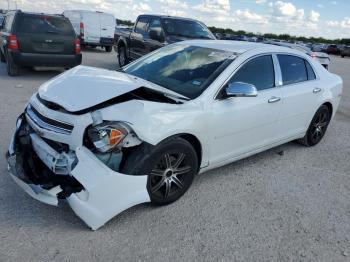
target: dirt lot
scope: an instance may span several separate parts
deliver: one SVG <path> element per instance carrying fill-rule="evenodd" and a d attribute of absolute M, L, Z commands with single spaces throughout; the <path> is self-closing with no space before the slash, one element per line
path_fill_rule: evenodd
<path fill-rule="evenodd" d="M 96 232 L 90 231 L 80 219 L 75 216 L 68 206 L 57 208 L 42 204 L 30 198 L 15 184 L 7 174 L 5 157 L 0 157 L 0 261 L 218 261 L 350 261 L 350 59 L 333 57 L 330 70 L 342 76 L 344 80 L 344 95 L 336 118 L 332 121 L 325 138 L 319 145 L 313 148 L 305 148 L 293 142 L 204 174 L 197 176 L 190 190 L 177 202 L 169 206 L 156 208 L 146 204 L 132 208 L 116 217 Z M 56 72 L 25 70 L 20 77 L 11 78 L 7 76 L 4 64 L 0 64 L 0 152 L 5 152 L 18 114 L 22 111 L 28 99 L 40 84 L 57 74 Z M 115 68 L 116 62 L 115 55 L 97 50 L 85 50 L 83 56 L 83 64 L 111 69 Z M 283 155 L 277 152 L 284 151 Z"/>

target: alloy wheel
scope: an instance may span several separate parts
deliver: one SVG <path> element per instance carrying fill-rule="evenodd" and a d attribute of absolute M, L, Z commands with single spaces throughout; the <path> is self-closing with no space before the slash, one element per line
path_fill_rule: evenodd
<path fill-rule="evenodd" d="M 185 184 L 186 174 L 192 171 L 191 166 L 187 164 L 186 157 L 186 153 L 174 153 L 176 154 L 164 153 L 158 162 L 152 170 L 150 174 L 151 176 L 150 185 L 150 189 L 151 193 L 156 195 L 161 198 L 166 199 L 171 197 L 179 191 L 185 188 Z"/>
<path fill-rule="evenodd" d="M 314 120 L 311 127 L 311 138 L 313 143 L 317 143 L 321 140 L 325 133 L 329 122 L 329 116 L 327 111 L 321 111 Z"/>

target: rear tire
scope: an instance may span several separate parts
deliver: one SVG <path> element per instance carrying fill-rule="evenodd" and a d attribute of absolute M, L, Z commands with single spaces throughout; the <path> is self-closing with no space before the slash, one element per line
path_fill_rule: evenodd
<path fill-rule="evenodd" d="M 7 62 L 6 61 L 5 57 L 1 50 L 0 51 L 0 61 L 3 63 Z"/>
<path fill-rule="evenodd" d="M 10 58 L 8 58 L 6 59 L 7 67 L 7 72 L 9 76 L 18 76 L 20 71 L 20 69 L 17 65 L 16 66 Z"/>
<path fill-rule="evenodd" d="M 158 205 L 163 205 L 171 203 L 179 199 L 188 189 L 198 171 L 198 158 L 196 152 L 189 142 L 179 137 L 175 137 L 167 140 L 154 147 L 144 144 L 128 155 L 126 160 L 122 167 L 122 173 L 133 175 L 148 175 L 147 188 L 152 203 Z"/>
<path fill-rule="evenodd" d="M 126 49 L 125 46 L 119 46 L 118 49 L 118 59 L 119 67 L 121 67 L 125 66 L 128 62 L 126 53 Z"/>
<path fill-rule="evenodd" d="M 314 116 L 304 137 L 296 141 L 303 145 L 309 147 L 317 145 L 322 139 L 324 136 L 328 127 L 331 117 L 330 112 L 327 106 L 323 105 L 317 110 L 317 111 Z"/>
<path fill-rule="evenodd" d="M 112 46 L 105 46 L 105 51 L 107 52 L 111 52 L 112 50 Z"/>

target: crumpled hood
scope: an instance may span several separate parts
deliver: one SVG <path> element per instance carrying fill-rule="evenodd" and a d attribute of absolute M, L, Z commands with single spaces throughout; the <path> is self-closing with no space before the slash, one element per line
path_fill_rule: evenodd
<path fill-rule="evenodd" d="M 140 87 L 141 85 L 129 75 L 119 72 L 83 66 L 78 66 L 58 76 L 43 84 L 39 89 L 39 94 L 41 98 L 59 105 L 68 111 L 73 112 L 79 111 L 98 104 L 131 91 Z"/>

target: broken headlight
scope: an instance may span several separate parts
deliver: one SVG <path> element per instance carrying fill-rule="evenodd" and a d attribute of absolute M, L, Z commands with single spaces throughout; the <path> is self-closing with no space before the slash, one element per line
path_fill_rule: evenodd
<path fill-rule="evenodd" d="M 127 126 L 119 122 L 103 122 L 103 123 L 95 126 L 91 126 L 88 130 L 88 136 L 90 140 L 98 151 L 102 153 L 110 152 L 118 146 L 122 144 L 123 139 L 129 134 L 129 130 Z"/>

